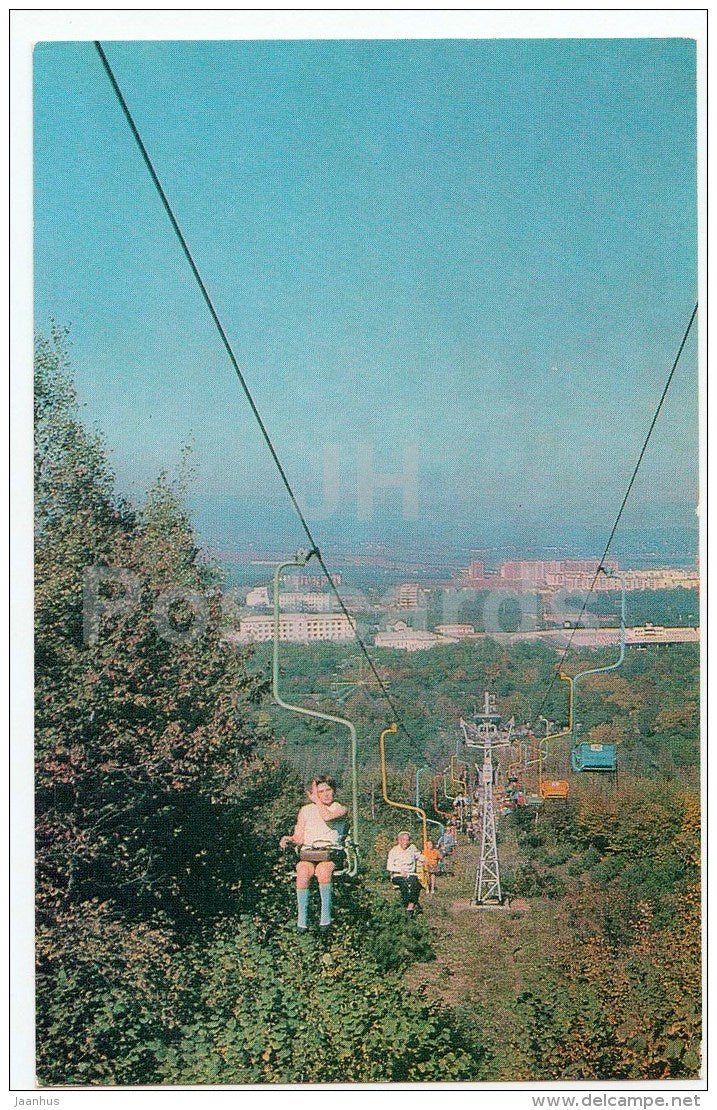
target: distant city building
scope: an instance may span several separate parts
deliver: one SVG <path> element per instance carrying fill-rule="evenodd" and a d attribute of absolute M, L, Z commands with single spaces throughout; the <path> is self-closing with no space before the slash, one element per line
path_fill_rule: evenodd
<path fill-rule="evenodd" d="M 467 624 L 444 624 L 435 626 L 435 632 L 442 637 L 453 637 L 457 639 L 464 638 L 475 634 L 475 629 L 473 625 Z"/>
<path fill-rule="evenodd" d="M 297 574 L 291 574 L 282 578 L 283 583 L 292 590 L 298 590 L 304 588 L 315 589 L 320 590 L 327 582 L 325 575 Z M 332 583 L 336 586 L 341 585 L 342 577 L 340 573 L 335 573 L 330 575 Z"/>
<path fill-rule="evenodd" d="M 559 571 L 560 563 L 557 561 L 523 561 L 508 561 L 500 564 L 498 574 L 500 579 L 512 583 L 528 583 L 534 586 L 539 582 L 546 582 Z"/>
<path fill-rule="evenodd" d="M 700 589 L 700 579 L 697 569 L 669 568 L 653 568 L 645 570 L 627 571 L 624 575 L 626 589 L 655 590 L 680 588 L 687 589 Z"/>
<path fill-rule="evenodd" d="M 333 597 L 329 593 L 313 592 L 293 592 L 279 594 L 280 609 L 301 611 L 328 612 L 332 609 Z"/>
<path fill-rule="evenodd" d="M 499 570 L 499 578 L 507 585 L 516 590 L 535 590 L 536 588 L 577 590 L 590 588 L 600 565 L 599 560 L 522 560 L 501 563 Z M 619 567 L 616 560 L 606 560 L 604 566 L 615 573 Z M 606 576 L 598 575 L 598 581 L 607 582 Z"/>
<path fill-rule="evenodd" d="M 617 573 L 619 565 L 617 560 L 611 559 L 607 559 L 601 564 L 599 560 L 595 559 L 581 560 L 563 560 L 559 562 L 561 572 L 567 574 L 574 574 L 595 575 L 602 564 L 607 570 Z"/>
<path fill-rule="evenodd" d="M 464 587 L 492 590 L 499 589 L 521 592 L 566 590 L 583 592 L 592 589 L 601 592 L 620 590 L 620 579 L 611 575 L 598 574 L 599 560 L 595 559 L 567 560 L 524 560 L 506 561 L 500 564 L 497 574 L 485 575 L 482 562 L 472 561 L 461 579 Z M 699 589 L 699 572 L 695 569 L 671 568 L 653 568 L 644 570 L 627 570 L 619 572 L 627 590 L 690 589 Z M 618 561 L 606 560 L 604 565 L 614 575 L 618 574 Z"/>
<path fill-rule="evenodd" d="M 320 614 L 300 613 L 284 613 L 280 616 L 279 629 L 279 637 L 281 641 L 304 643 L 319 641 L 345 641 L 356 639 L 355 620 L 340 613 L 324 613 Z M 226 638 L 229 642 L 243 643 L 264 642 L 273 640 L 274 614 L 257 614 L 241 618 L 238 632 L 228 634 Z"/>
<path fill-rule="evenodd" d="M 399 609 L 414 609 L 418 608 L 419 600 L 419 584 L 407 583 L 396 587 L 396 603 Z"/>
<path fill-rule="evenodd" d="M 321 612 L 327 612 L 331 610 L 333 601 L 332 595 L 328 593 L 303 591 L 289 592 L 282 591 L 279 596 L 280 608 L 286 610 Z M 246 605 L 251 608 L 273 607 L 273 596 L 270 596 L 269 588 L 265 586 L 252 588 L 248 593 L 246 599 Z"/>
<path fill-rule="evenodd" d="M 409 628 L 404 622 L 399 621 L 389 627 L 386 631 L 378 632 L 375 637 L 374 642 L 375 646 L 395 649 L 410 652 L 429 649 L 437 644 L 458 643 L 458 639 L 437 635 L 426 630 Z"/>
<path fill-rule="evenodd" d="M 290 592 L 282 591 L 279 596 L 281 610 L 286 610 L 300 612 L 329 612 L 335 603 L 333 595 L 327 592 L 309 591 L 298 591 Z M 246 599 L 246 605 L 250 608 L 273 608 L 273 596 L 268 587 L 255 587 L 248 592 Z M 342 597 L 347 608 L 356 610 L 360 608 L 363 601 L 362 597 L 354 592 L 349 591 Z"/>
<path fill-rule="evenodd" d="M 252 588 L 247 594 L 246 603 L 248 607 L 268 607 L 271 603 L 269 598 L 268 587 L 264 586 Z"/>

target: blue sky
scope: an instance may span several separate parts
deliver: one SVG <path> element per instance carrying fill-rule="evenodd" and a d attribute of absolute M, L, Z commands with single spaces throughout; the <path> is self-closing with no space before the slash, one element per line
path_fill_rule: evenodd
<path fill-rule="evenodd" d="M 696 205 L 694 44 L 687 40 L 340 41 L 336 42 L 109 42 L 106 51 L 292 481 L 312 505 L 320 498 L 324 444 L 340 444 L 342 519 L 352 516 L 355 459 L 362 443 L 374 445 L 378 470 L 396 469 L 408 444 L 418 446 L 420 510 L 423 523 L 489 518 L 531 528 L 541 521 L 604 526 L 607 536 L 696 297 Z M 285 495 L 91 43 L 52 43 L 35 49 L 35 285 L 38 328 L 52 316 L 72 329 L 74 367 L 86 417 L 104 430 L 120 486 L 137 497 L 161 468 L 176 466 L 183 441 L 194 438 L 197 502 L 282 506 Z M 625 525 L 694 526 L 697 479 L 697 345 L 690 341 L 644 462 Z M 321 521 L 322 533 L 338 528 L 338 519 Z"/>

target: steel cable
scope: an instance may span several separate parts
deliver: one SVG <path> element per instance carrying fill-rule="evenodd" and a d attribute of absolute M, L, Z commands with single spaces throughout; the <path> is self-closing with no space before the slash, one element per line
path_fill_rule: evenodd
<path fill-rule="evenodd" d="M 158 194 L 204 299 L 258 426 L 310 545 L 311 553 L 315 555 L 337 600 L 342 612 L 351 624 L 351 617 L 327 567 L 318 545 L 305 518 L 271 438 L 253 397 L 230 342 L 166 194 L 100 41 L 95 41 L 94 45 Z M 394 702 L 373 662 L 362 639 L 354 629 L 360 649 L 373 673 L 397 723 L 408 738 L 415 743 L 414 739 L 401 719 Z"/>
<path fill-rule="evenodd" d="M 660 398 L 626 490 L 593 579 L 562 655 L 555 669 L 539 707 L 531 719 L 537 720 L 545 705 L 570 649 L 572 642 L 609 551 L 651 437 L 697 313 L 698 307 L 696 302 L 684 333 Z"/>

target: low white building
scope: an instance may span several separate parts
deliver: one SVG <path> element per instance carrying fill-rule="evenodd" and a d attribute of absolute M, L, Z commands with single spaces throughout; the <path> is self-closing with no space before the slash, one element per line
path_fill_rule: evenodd
<path fill-rule="evenodd" d="M 551 644 L 558 650 L 563 650 L 568 643 L 573 647 L 595 648 L 618 647 L 620 639 L 620 628 L 604 628 L 602 629 L 581 629 L 571 630 L 563 629 L 511 634 L 511 641 L 538 639 Z M 700 628 L 685 627 L 667 628 L 659 626 L 648 625 L 625 628 L 625 641 L 627 645 L 638 644 L 698 643 L 700 639 Z"/>
<path fill-rule="evenodd" d="M 409 628 L 404 622 L 399 622 L 389 626 L 385 631 L 377 633 L 374 640 L 374 646 L 402 650 L 410 652 L 429 649 L 437 644 L 458 643 L 458 639 L 435 634 L 426 630 Z"/>
<path fill-rule="evenodd" d="M 282 613 L 279 619 L 279 637 L 281 641 L 303 643 L 318 641 L 343 641 L 355 639 L 355 620 L 340 613 Z M 238 631 L 227 635 L 226 639 L 230 642 L 245 644 L 273 640 L 274 620 L 273 614 L 257 614 L 242 617 Z"/>
<path fill-rule="evenodd" d="M 435 626 L 435 632 L 442 637 L 454 637 L 458 639 L 464 638 L 475 634 L 475 627 L 469 624 L 443 624 Z"/>
<path fill-rule="evenodd" d="M 667 628 L 650 624 L 643 626 L 636 626 L 630 629 L 626 629 L 626 642 L 643 644 L 652 643 L 692 643 L 699 642 L 700 636 L 699 629 L 690 627 Z"/>

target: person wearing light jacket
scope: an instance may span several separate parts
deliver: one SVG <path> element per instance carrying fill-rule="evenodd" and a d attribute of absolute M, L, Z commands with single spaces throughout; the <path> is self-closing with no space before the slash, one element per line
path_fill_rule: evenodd
<path fill-rule="evenodd" d="M 386 868 L 390 875 L 392 883 L 396 885 L 401 895 L 402 902 L 409 915 L 413 916 L 419 901 L 421 885 L 416 872 L 417 862 L 423 861 L 423 857 L 415 845 L 411 843 L 411 834 L 407 831 L 400 831 L 397 838 L 397 844 L 392 847 L 388 854 Z"/>

